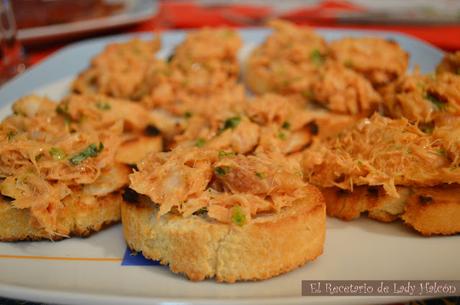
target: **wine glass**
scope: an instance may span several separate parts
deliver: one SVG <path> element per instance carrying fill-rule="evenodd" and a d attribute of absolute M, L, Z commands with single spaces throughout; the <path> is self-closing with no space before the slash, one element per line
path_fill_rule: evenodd
<path fill-rule="evenodd" d="M 26 68 L 26 63 L 24 51 L 22 46 L 16 37 L 17 31 L 15 20 L 11 5 L 9 0 L 0 0 L 0 85 L 16 75 L 23 72 Z"/>

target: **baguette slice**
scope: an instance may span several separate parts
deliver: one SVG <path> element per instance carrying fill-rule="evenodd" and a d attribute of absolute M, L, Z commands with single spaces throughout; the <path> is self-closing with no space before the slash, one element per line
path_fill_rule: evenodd
<path fill-rule="evenodd" d="M 413 187 L 397 187 L 398 197 L 392 197 L 386 194 L 382 187 L 366 186 L 355 187 L 352 192 L 342 190 L 336 187 L 322 189 L 327 205 L 327 215 L 345 220 L 351 220 L 359 217 L 363 213 L 367 213 L 368 217 L 383 222 L 391 222 L 400 219 L 407 225 L 426 236 L 435 235 L 450 235 L 460 233 L 460 224 L 458 220 L 460 217 L 460 187 L 457 183 L 451 185 L 441 185 L 433 187 L 425 187 L 421 188 Z"/>
<path fill-rule="evenodd" d="M 70 236 L 76 236 L 85 237 L 94 232 L 100 231 L 103 228 L 120 220 L 120 204 L 122 200 L 120 192 L 116 192 L 100 197 L 91 197 L 84 202 L 81 201 L 78 196 L 69 196 L 63 200 L 64 207 L 58 211 L 58 220 L 59 226 L 57 231 L 51 235 L 42 228 L 38 226 L 29 209 L 18 209 L 14 207 L 8 202 L 1 198 L 0 203 L 0 241 L 39 240 L 45 239 L 56 240 L 60 240 Z"/>
<path fill-rule="evenodd" d="M 284 208 L 278 213 L 259 215 L 251 222 L 242 226 L 216 222 L 205 216 L 193 215 L 187 218 L 170 213 L 158 218 L 158 209 L 149 200 L 136 203 L 122 202 L 122 221 L 125 238 L 130 248 L 143 254 L 147 258 L 158 260 L 176 273 L 183 273 L 191 280 L 198 281 L 207 278 L 215 278 L 220 282 L 233 282 L 243 280 L 263 280 L 290 271 L 322 255 L 325 236 L 325 207 L 324 200 L 318 189 L 312 186 L 307 186 L 310 196 L 296 202 L 293 206 Z"/>

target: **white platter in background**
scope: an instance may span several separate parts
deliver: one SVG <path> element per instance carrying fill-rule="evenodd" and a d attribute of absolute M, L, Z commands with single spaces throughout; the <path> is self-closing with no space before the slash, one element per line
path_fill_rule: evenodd
<path fill-rule="evenodd" d="M 64 38 L 66 39 L 88 33 L 114 28 L 135 24 L 150 19 L 156 13 L 157 7 L 157 1 L 151 0 L 112 0 L 108 2 L 123 3 L 122 10 L 114 14 L 104 17 L 59 24 L 54 24 L 45 26 L 26 28 L 18 30 L 17 36 L 20 41 L 25 44 L 34 44 L 57 40 Z"/>

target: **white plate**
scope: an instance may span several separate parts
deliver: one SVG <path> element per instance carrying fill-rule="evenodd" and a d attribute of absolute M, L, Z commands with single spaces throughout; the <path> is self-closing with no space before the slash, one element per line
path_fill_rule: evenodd
<path fill-rule="evenodd" d="M 105 17 L 72 22 L 38 27 L 28 28 L 18 30 L 18 39 L 27 44 L 42 42 L 72 37 L 83 34 L 102 30 L 134 24 L 144 21 L 152 17 L 156 11 L 157 2 L 153 0 L 112 0 L 108 2 L 123 3 L 124 7 L 121 11 L 109 16 Z"/>
<path fill-rule="evenodd" d="M 301 280 L 457 280 L 460 274 L 460 236 L 424 238 L 399 223 L 385 224 L 363 218 L 350 223 L 328 218 L 327 235 L 324 254 L 314 261 L 294 271 L 266 281 L 230 284 L 218 284 L 211 280 L 195 283 L 170 272 L 167 267 L 121 265 L 126 249 L 120 224 L 86 239 L 75 238 L 57 242 L 36 242 L 0 243 L 0 296 L 47 302 L 71 304 L 155 304 L 164 303 L 213 304 L 323 304 L 351 303 L 355 304 L 392 302 L 411 299 L 399 297 L 301 297 Z M 69 82 L 77 73 L 88 65 L 90 58 L 99 52 L 106 43 L 129 39 L 132 35 L 90 40 L 67 47 L 4 86 L 0 91 L 0 98 L 3 108 L 3 115 L 8 112 L 11 102 L 23 95 L 33 92 L 58 98 L 67 92 Z M 443 55 L 440 51 L 418 40 L 394 33 L 353 31 L 321 30 L 320 34 L 330 39 L 351 35 L 356 36 L 375 35 L 393 39 L 411 53 L 411 67 L 417 62 L 423 72 L 431 71 Z M 241 30 L 245 44 L 241 56 L 245 56 L 249 50 L 265 38 L 268 30 Z M 159 56 L 166 56 L 184 36 L 184 32 L 166 32 L 163 36 L 163 47 Z M 143 38 L 150 37 L 146 33 Z"/>

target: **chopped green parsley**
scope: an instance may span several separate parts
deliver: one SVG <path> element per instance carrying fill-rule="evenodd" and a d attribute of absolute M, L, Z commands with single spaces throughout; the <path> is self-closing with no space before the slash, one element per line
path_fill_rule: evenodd
<path fill-rule="evenodd" d="M 65 152 L 61 149 L 56 147 L 52 147 L 49 151 L 50 154 L 54 160 L 62 160 L 66 158 L 66 156 Z"/>
<path fill-rule="evenodd" d="M 111 109 L 111 105 L 109 103 L 105 102 L 97 102 L 96 105 L 97 108 L 101 110 L 106 111 Z"/>
<path fill-rule="evenodd" d="M 267 174 L 262 172 L 255 172 L 255 174 L 258 178 L 263 179 L 265 179 L 267 176 Z"/>
<path fill-rule="evenodd" d="M 444 148 L 440 148 L 436 150 L 436 154 L 438 154 L 440 156 L 445 157 L 447 153 L 445 149 Z"/>
<path fill-rule="evenodd" d="M 280 131 L 277 135 L 278 138 L 282 140 L 285 140 L 286 138 L 286 134 L 284 132 Z"/>
<path fill-rule="evenodd" d="M 243 211 L 241 207 L 242 206 L 234 206 L 232 209 L 232 222 L 237 225 L 240 226 L 244 225 L 246 222 L 246 216 Z"/>
<path fill-rule="evenodd" d="M 221 132 L 227 129 L 233 129 L 237 127 L 241 121 L 241 117 L 237 116 L 229 118 L 224 122 L 224 124 L 220 130 Z"/>
<path fill-rule="evenodd" d="M 8 141 L 14 140 L 13 139 L 16 135 L 17 133 L 14 131 L 10 131 L 7 133 L 7 137 Z"/>
<path fill-rule="evenodd" d="M 318 49 L 314 49 L 310 54 L 310 58 L 311 62 L 317 66 L 321 66 L 325 61 L 325 57 Z"/>
<path fill-rule="evenodd" d="M 206 142 L 206 140 L 202 138 L 198 138 L 195 142 L 195 146 L 200 148 L 204 146 Z"/>
<path fill-rule="evenodd" d="M 353 60 L 348 59 L 343 62 L 344 66 L 351 69 L 351 67 L 352 69 L 354 65 L 352 61 Z"/>
<path fill-rule="evenodd" d="M 438 109 L 436 110 L 444 110 L 446 107 L 446 103 L 445 103 L 435 96 L 429 93 L 427 93 L 425 97 L 428 100 Z"/>
<path fill-rule="evenodd" d="M 226 166 L 222 166 L 214 168 L 214 170 L 215 174 L 219 176 L 223 176 L 227 174 L 230 170 L 230 167 Z"/>
<path fill-rule="evenodd" d="M 86 148 L 77 154 L 69 158 L 69 162 L 73 165 L 77 165 L 84 161 L 85 160 L 91 157 L 96 157 L 104 148 L 104 147 L 103 143 L 99 143 L 99 145 L 97 145 L 93 143 L 94 144 L 91 144 Z"/>
<path fill-rule="evenodd" d="M 232 157 L 236 156 L 236 153 L 234 152 L 219 151 L 218 156 L 219 158 Z"/>
<path fill-rule="evenodd" d="M 56 113 L 62 116 L 66 125 L 70 124 L 71 121 L 72 123 L 72 118 L 69 112 L 68 111 L 68 104 L 66 103 L 60 103 L 56 108 Z"/>

